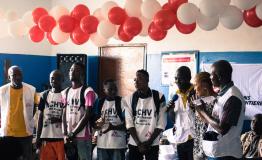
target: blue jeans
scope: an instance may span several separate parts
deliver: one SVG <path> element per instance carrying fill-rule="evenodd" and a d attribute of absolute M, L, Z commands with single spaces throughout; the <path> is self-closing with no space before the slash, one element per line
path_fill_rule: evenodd
<path fill-rule="evenodd" d="M 97 150 L 98 160 L 125 160 L 125 149 L 107 149 L 97 148 Z"/>
<path fill-rule="evenodd" d="M 80 160 L 91 160 L 92 145 L 91 140 L 80 140 L 78 139 L 75 141 L 77 145 L 77 147 L 79 159 Z"/>

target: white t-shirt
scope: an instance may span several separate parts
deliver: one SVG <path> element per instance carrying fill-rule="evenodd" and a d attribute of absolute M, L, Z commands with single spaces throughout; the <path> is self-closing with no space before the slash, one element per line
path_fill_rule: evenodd
<path fill-rule="evenodd" d="M 141 142 L 147 141 L 153 133 L 156 128 L 163 129 L 164 131 L 166 124 L 166 108 L 164 107 L 164 103 L 160 104 L 159 112 L 157 115 L 156 111 L 156 107 L 152 96 L 144 99 L 140 98 L 138 100 L 136 108 L 136 113 L 137 113 L 135 118 L 133 117 L 132 106 L 132 99 L 133 95 L 126 97 L 127 104 L 126 111 L 125 109 L 126 127 L 128 129 L 132 127 L 135 127 L 137 134 L 138 137 Z M 153 141 L 152 146 L 159 145 L 160 135 Z M 129 143 L 130 144 L 136 146 L 137 146 L 132 136 L 130 136 Z M 159 96 L 161 100 L 163 94 L 159 92 Z"/>
<path fill-rule="evenodd" d="M 39 108 L 39 110 L 43 111 L 43 126 L 41 134 L 41 138 L 63 138 L 62 127 L 62 121 L 63 105 L 63 101 L 61 93 L 54 93 L 50 91 L 49 92 L 46 100 L 47 104 L 46 103 Z M 54 120 L 52 119 L 60 120 L 60 122 L 53 122 Z"/>
<path fill-rule="evenodd" d="M 82 107 L 80 107 L 80 100 L 81 88 L 83 87 L 80 87 L 75 89 L 71 88 L 69 89 L 67 97 L 66 108 L 66 113 L 67 131 L 68 133 L 72 132 L 76 126 L 77 126 L 81 119 L 84 115 L 86 111 L 86 108 Z M 87 124 L 82 131 L 79 132 L 79 133 L 75 136 L 79 138 L 90 139 L 91 137 L 91 130 L 90 132 L 89 124 Z M 88 92 L 92 92 L 95 94 L 92 88 L 90 87 L 88 87 L 85 91 L 84 93 L 85 97 L 85 103 L 90 103 L 88 102 L 87 101 L 87 96 Z M 66 99 L 66 93 L 65 93 L 67 89 L 65 89 L 62 93 L 64 99 Z M 89 101 L 93 101 L 95 100 L 91 100 Z"/>
<path fill-rule="evenodd" d="M 100 133 L 108 128 L 109 121 L 114 126 L 122 124 L 125 122 L 122 122 L 117 113 L 117 111 L 115 107 L 115 100 L 110 101 L 106 100 L 105 100 L 102 107 L 101 112 L 101 116 L 104 116 L 105 118 L 105 124 L 102 128 L 102 130 L 98 131 L 97 142 L 97 146 L 98 148 L 109 149 L 115 149 L 126 148 L 126 132 L 124 131 L 112 130 L 104 134 L 102 134 Z M 121 107 L 123 113 L 125 108 L 126 104 L 122 98 L 121 103 Z"/>

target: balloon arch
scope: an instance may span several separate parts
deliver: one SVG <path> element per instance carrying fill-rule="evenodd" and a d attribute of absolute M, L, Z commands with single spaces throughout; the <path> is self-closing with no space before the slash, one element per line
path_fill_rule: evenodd
<path fill-rule="evenodd" d="M 225 28 L 233 30 L 237 28 L 244 22 L 251 27 L 260 27 L 262 24 L 262 0 L 231 0 L 201 0 L 198 6 L 185 0 L 168 0 L 168 2 L 161 6 L 157 0 L 126 0 L 124 7 L 122 8 L 116 3 L 112 1 L 107 1 L 91 15 L 88 6 L 81 4 L 75 6 L 71 12 L 66 8 L 62 6 L 54 6 L 49 12 L 45 9 L 41 7 L 36 8 L 32 11 L 26 12 L 21 19 L 12 21 L 11 13 L 7 18 L 11 19 L 8 28 L 9 34 L 16 37 L 29 34 L 30 39 L 34 42 L 40 42 L 46 37 L 50 44 L 55 45 L 66 42 L 70 38 L 73 43 L 79 45 L 83 44 L 90 39 L 96 46 L 102 46 L 107 44 L 109 38 L 113 37 L 121 40 L 125 42 L 129 42 L 136 36 L 149 36 L 152 40 L 159 41 L 164 39 L 171 28 L 175 26 L 180 33 L 189 34 L 193 32 L 197 26 L 206 31 L 210 31 L 216 28 L 220 22 Z M 29 31 L 25 28 L 30 28 Z"/>

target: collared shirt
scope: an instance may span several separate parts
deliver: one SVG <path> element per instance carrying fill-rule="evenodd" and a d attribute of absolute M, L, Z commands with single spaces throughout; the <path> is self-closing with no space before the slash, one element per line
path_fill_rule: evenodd
<path fill-rule="evenodd" d="M 181 95 L 181 96 L 183 103 L 183 104 L 186 109 L 186 104 L 189 96 L 192 91 L 193 91 L 194 87 L 192 84 L 189 89 L 184 93 L 179 90 L 176 91 L 177 94 Z"/>

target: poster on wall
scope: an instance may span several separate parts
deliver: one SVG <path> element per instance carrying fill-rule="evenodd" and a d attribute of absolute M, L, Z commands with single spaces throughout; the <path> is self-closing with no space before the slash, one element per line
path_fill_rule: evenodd
<path fill-rule="evenodd" d="M 262 114 L 262 68 L 262 64 L 239 64 L 231 63 L 233 70 L 232 78 L 235 85 L 239 88 L 243 95 L 245 100 L 246 106 L 246 108 L 245 115 L 247 119 L 251 119 L 254 115 L 260 113 Z M 200 64 L 200 70 L 210 72 L 211 64 L 206 64 L 202 63 L 204 64 Z"/>
<path fill-rule="evenodd" d="M 168 86 L 173 85 L 174 79 L 175 74 L 177 69 L 181 66 L 185 66 L 189 67 L 191 71 L 192 77 L 196 74 L 196 67 L 197 63 L 196 62 L 196 58 L 198 51 L 185 51 L 181 52 L 164 52 L 162 53 L 161 66 L 161 84 L 164 86 Z"/>

